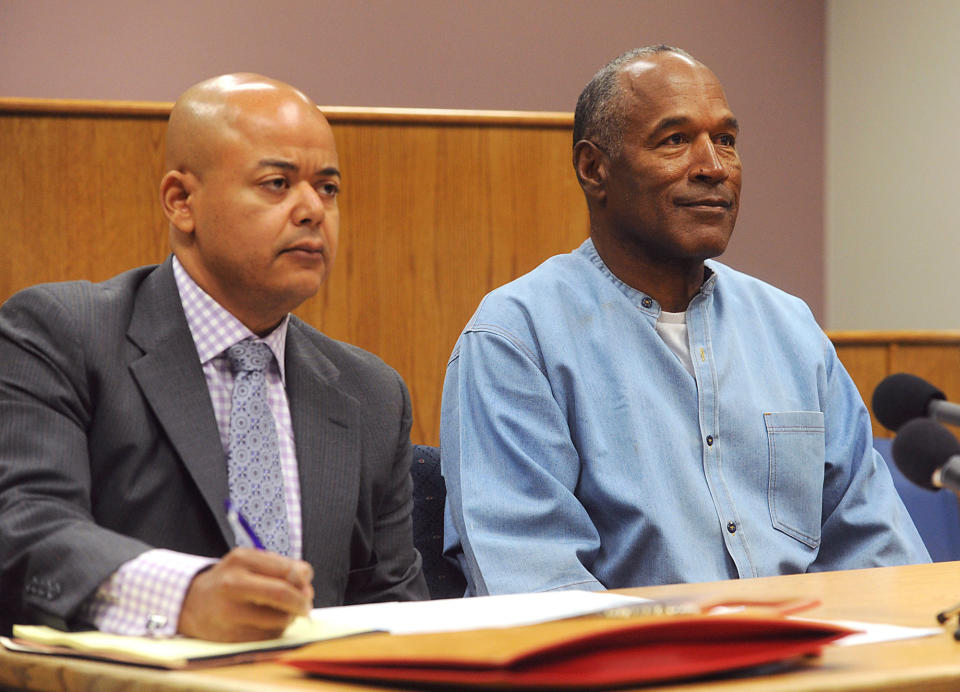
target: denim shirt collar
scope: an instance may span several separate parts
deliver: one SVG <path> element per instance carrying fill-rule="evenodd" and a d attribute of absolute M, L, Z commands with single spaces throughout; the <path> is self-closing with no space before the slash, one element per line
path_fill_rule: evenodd
<path fill-rule="evenodd" d="M 658 317 L 661 310 L 657 301 L 650 296 L 630 286 L 615 276 L 599 255 L 591 238 L 588 238 L 573 252 L 582 256 L 592 264 L 618 288 L 631 302 L 638 309 L 654 317 Z M 707 298 L 713 294 L 717 279 L 717 273 L 709 264 L 705 264 L 705 274 L 706 278 L 702 284 L 698 293 L 691 302 L 691 306 L 699 295 Z"/>

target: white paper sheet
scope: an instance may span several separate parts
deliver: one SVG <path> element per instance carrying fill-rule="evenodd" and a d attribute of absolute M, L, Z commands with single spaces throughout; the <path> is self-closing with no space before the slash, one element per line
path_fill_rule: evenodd
<path fill-rule="evenodd" d="M 608 609 L 645 603 L 650 600 L 606 592 L 592 592 L 576 590 L 412 602 L 394 602 L 313 609 L 311 619 L 335 626 L 382 630 L 397 634 L 405 634 L 519 626 L 583 615 Z M 855 621 L 815 619 L 791 616 L 795 619 L 830 623 L 861 631 L 837 641 L 833 645 L 848 646 L 938 635 L 944 630 L 938 628 L 921 628 Z M 723 609 L 713 609 L 710 613 L 723 612 Z"/>
<path fill-rule="evenodd" d="M 604 592 L 572 591 L 506 595 L 413 602 L 393 602 L 314 609 L 311 614 L 312 619 L 326 623 L 382 630 L 394 633 L 419 633 L 519 626 L 577 616 L 612 608 L 643 603 L 646 599 Z"/>
<path fill-rule="evenodd" d="M 829 620 L 795 617 L 793 619 L 832 624 L 860 631 L 860 633 L 847 636 L 834 642 L 833 645 L 840 646 L 850 646 L 884 642 L 939 635 L 945 630 L 938 628 L 926 628 L 910 627 L 886 624 L 844 620 Z"/>

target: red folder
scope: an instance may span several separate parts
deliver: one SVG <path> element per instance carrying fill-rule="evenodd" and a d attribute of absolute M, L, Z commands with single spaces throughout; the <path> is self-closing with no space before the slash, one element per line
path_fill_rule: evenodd
<path fill-rule="evenodd" d="M 311 674 L 337 679 L 477 687 L 573 689 L 681 680 L 818 654 L 824 645 L 852 632 L 848 629 L 828 624 L 788 619 L 771 611 L 747 612 L 719 615 L 682 615 L 617 618 L 590 616 L 520 627 L 409 635 L 378 633 L 313 644 L 282 657 L 281 661 Z"/>

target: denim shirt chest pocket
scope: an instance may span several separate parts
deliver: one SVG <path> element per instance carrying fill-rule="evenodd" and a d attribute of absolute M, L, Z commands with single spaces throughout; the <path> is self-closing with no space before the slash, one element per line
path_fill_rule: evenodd
<path fill-rule="evenodd" d="M 818 548 L 821 538 L 821 522 L 825 459 L 825 434 L 823 413 L 818 411 L 764 412 L 769 455 L 768 504 L 773 527 L 812 548 Z"/>

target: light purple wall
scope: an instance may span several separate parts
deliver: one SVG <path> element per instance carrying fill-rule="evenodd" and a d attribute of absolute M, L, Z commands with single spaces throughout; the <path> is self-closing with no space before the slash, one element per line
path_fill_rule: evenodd
<path fill-rule="evenodd" d="M 724 261 L 803 297 L 820 317 L 824 306 L 823 216 L 825 7 L 822 0 L 351 0 L 163 0 L 0 0 L 0 96 L 172 101 L 185 87 L 210 75 L 241 70 L 256 71 L 296 84 L 323 105 L 546 110 L 571 111 L 579 91 L 597 68 L 616 54 L 639 45 L 662 42 L 682 46 L 714 69 L 742 126 L 740 145 L 745 168 L 740 222 Z"/>

